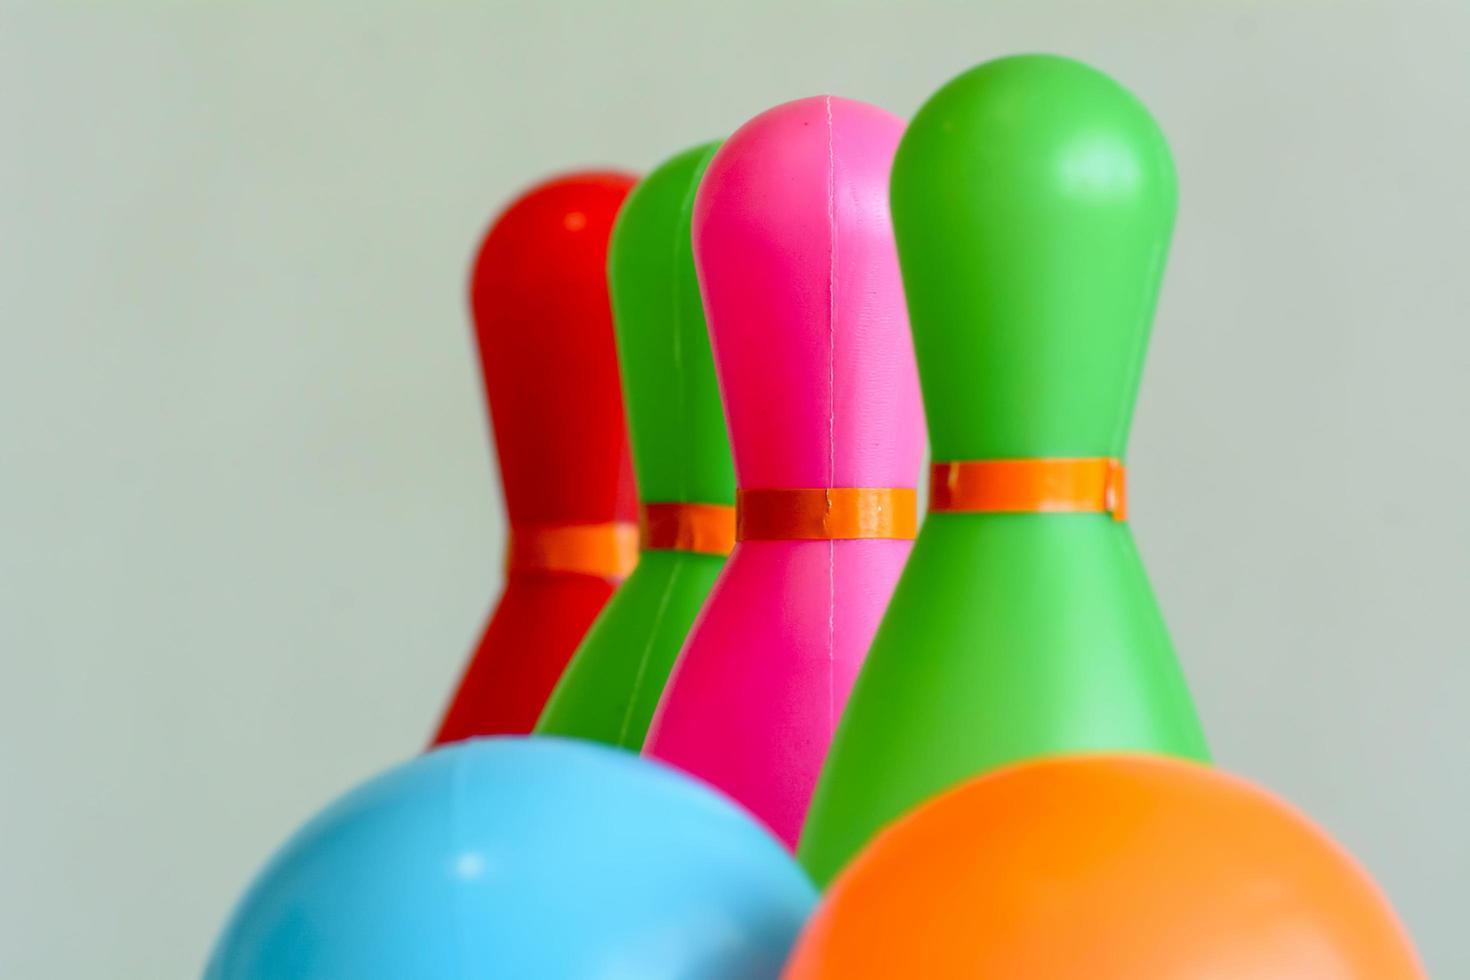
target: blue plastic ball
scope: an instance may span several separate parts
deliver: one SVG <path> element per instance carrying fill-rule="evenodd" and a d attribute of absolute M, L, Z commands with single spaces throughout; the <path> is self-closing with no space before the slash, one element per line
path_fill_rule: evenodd
<path fill-rule="evenodd" d="M 349 792 L 297 833 L 270 862 L 243 898 L 219 940 L 205 980 L 437 980 L 441 978 L 613 978 L 714 980 L 776 976 L 816 897 L 813 887 L 782 846 L 751 817 L 719 793 L 651 760 L 590 743 L 550 738 L 495 738 L 451 745 L 402 765 Z"/>

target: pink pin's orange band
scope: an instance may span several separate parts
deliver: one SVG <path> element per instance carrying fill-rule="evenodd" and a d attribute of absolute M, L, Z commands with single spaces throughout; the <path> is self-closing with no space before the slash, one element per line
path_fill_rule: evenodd
<path fill-rule="evenodd" d="M 736 508 L 728 505 L 673 502 L 644 504 L 640 516 L 641 548 L 653 550 L 675 550 L 714 555 L 728 555 L 733 548 L 736 537 Z"/>
<path fill-rule="evenodd" d="M 1123 462 L 1112 457 L 1090 458 L 1021 459 L 936 462 L 931 467 L 930 510 L 934 512 L 1098 512 L 1111 514 L 1117 522 L 1127 519 L 1126 472 Z"/>
<path fill-rule="evenodd" d="M 858 539 L 912 539 L 916 529 L 916 492 L 911 488 L 784 488 L 780 489 L 742 489 L 737 492 L 737 540 L 835 540 Z"/>
<path fill-rule="evenodd" d="M 581 574 L 616 580 L 624 578 L 637 566 L 639 529 L 629 521 L 581 525 L 524 525 L 511 527 L 506 567 L 510 571 L 537 571 Z"/>

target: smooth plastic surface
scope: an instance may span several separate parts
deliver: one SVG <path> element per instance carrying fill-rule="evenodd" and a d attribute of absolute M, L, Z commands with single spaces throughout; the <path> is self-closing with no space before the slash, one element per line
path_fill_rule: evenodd
<path fill-rule="evenodd" d="M 647 503 L 678 502 L 734 505 L 735 484 L 730 452 L 691 249 L 690 226 L 695 192 L 717 142 L 682 152 L 651 172 L 632 192 L 613 230 L 608 271 L 640 498 Z M 670 671 L 689 630 L 725 562 L 725 556 L 668 550 L 647 550 L 630 578 L 619 588 L 581 644 L 538 722 L 538 732 L 588 738 L 637 750 L 642 747 L 648 727 Z"/>
<path fill-rule="evenodd" d="M 814 97 L 779 106 L 746 123 L 714 156 L 697 195 L 693 224 L 694 251 L 731 438 L 737 479 L 742 488 L 915 487 L 924 452 L 921 410 L 887 204 L 887 178 L 903 121 L 873 106 L 833 97 Z M 833 729 L 911 544 L 910 540 L 740 541 L 687 641 L 654 719 L 645 750 L 722 787 L 793 845 Z"/>
<path fill-rule="evenodd" d="M 733 505 L 735 481 L 730 449 L 692 251 L 691 224 L 696 192 L 719 143 L 709 142 L 676 155 L 649 173 L 634 189 L 617 220 L 610 243 L 608 269 L 618 351 L 640 499 L 646 502 L 695 502 Z"/>
<path fill-rule="evenodd" d="M 573 740 L 530 738 L 480 739 L 440 749 L 383 774 L 344 796 L 306 826 L 279 851 L 245 895 L 218 942 L 204 980 L 432 980 L 623 977 L 734 980 L 775 976 L 814 900 L 814 889 L 780 845 L 730 801 L 667 768 L 622 751 Z"/>
<path fill-rule="evenodd" d="M 616 214 L 635 179 L 618 173 L 583 173 L 557 178 L 533 188 L 510 205 L 491 227 L 472 271 L 471 300 L 509 522 L 513 528 L 636 521 L 636 498 L 606 282 L 607 242 Z M 574 650 L 614 590 L 615 581 L 582 574 L 509 569 L 504 591 L 440 724 L 434 744 L 487 734 L 523 734 L 531 730 Z"/>
<path fill-rule="evenodd" d="M 919 976 L 931 980 L 1194 980 L 1408 980 L 1424 976 L 1410 941 L 1374 882 L 1331 839 L 1291 807 L 1241 779 L 1195 764 L 1145 756 L 1065 757 L 1024 764 L 982 777 L 929 802 L 881 834 L 834 883 L 799 941 L 786 980 L 856 980 Z"/>
<path fill-rule="evenodd" d="M 1022 55 L 985 64 L 948 83 L 919 110 L 904 136 L 893 169 L 892 209 L 935 461 L 1023 458 L 1122 457 L 1176 208 L 1175 174 L 1165 139 L 1141 103 L 1105 75 L 1071 60 Z M 1204 760 L 1208 753 L 1187 689 L 1128 526 L 1105 513 L 930 513 L 860 676 L 817 792 L 799 854 L 816 880 L 826 882 L 881 826 L 939 790 L 988 769 L 1035 755 L 1082 750 L 1147 750 Z"/>

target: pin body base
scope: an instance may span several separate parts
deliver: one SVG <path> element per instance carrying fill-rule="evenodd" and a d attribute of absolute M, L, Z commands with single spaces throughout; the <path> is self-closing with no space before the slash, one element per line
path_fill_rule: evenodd
<path fill-rule="evenodd" d="M 574 651 L 614 590 L 614 582 L 594 576 L 555 572 L 513 572 L 449 705 L 432 744 L 437 745 L 485 735 L 523 735 L 530 732 Z"/>
<path fill-rule="evenodd" d="M 857 541 L 746 541 L 738 544 L 680 656 L 650 730 L 644 753 L 680 767 L 716 786 L 746 806 L 793 849 L 838 719 L 913 542 L 905 540 L 861 540 Z"/>
<path fill-rule="evenodd" d="M 574 655 L 537 724 L 536 733 L 587 739 L 636 751 L 641 750 L 651 720 L 674 663 L 692 625 L 727 560 L 721 555 L 655 549 L 643 551 L 637 568 L 612 597 Z"/>
<path fill-rule="evenodd" d="M 937 792 L 969 777 L 1027 757 L 1097 750 L 1136 750 L 1208 761 L 1208 752 L 1184 679 L 1129 530 L 1106 514 L 1043 515 L 939 513 L 929 515 L 876 637 L 819 783 L 798 854 L 813 879 L 825 884 L 883 826 Z"/>

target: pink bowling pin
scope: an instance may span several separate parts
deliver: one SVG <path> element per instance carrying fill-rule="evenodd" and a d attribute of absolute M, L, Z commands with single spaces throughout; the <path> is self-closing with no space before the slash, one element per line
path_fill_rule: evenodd
<path fill-rule="evenodd" d="M 738 543 L 681 652 L 650 729 L 644 753 L 677 765 L 726 791 L 760 817 L 793 849 L 836 724 L 912 544 L 916 487 L 925 437 L 912 347 L 888 209 L 888 175 L 904 122 L 872 105 L 831 97 L 813 97 L 775 107 L 746 124 L 716 153 L 698 190 L 693 219 L 694 254 L 730 433 L 737 481 Z"/>

